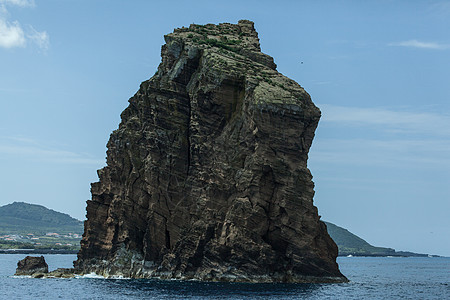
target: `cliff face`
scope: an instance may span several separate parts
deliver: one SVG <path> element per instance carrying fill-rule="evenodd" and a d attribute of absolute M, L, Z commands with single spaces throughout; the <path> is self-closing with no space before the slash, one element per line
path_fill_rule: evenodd
<path fill-rule="evenodd" d="M 108 143 L 107 166 L 98 171 L 100 181 L 91 185 L 92 200 L 87 201 L 87 220 L 75 269 L 81 273 L 95 272 L 106 276 L 119 275 L 134 277 L 190 278 L 206 280 L 269 282 L 334 282 L 345 281 L 336 264 L 337 249 L 313 205 L 314 186 L 307 165 L 308 154 L 321 113 L 312 102 L 309 95 L 295 82 L 277 72 L 272 58 L 260 51 L 259 39 L 252 22 L 240 20 L 238 24 L 196 25 L 179 29 L 165 36 L 166 43 L 162 48 L 162 61 L 156 74 L 149 80 L 142 83 L 139 90 L 129 101 L 129 106 L 122 113 L 119 128 L 112 133 Z"/>

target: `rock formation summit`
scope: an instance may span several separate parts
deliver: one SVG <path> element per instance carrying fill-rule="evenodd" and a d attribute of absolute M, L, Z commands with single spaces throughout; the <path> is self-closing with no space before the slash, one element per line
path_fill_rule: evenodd
<path fill-rule="evenodd" d="M 154 77 L 142 83 L 139 90 L 129 101 L 129 105 L 122 113 L 119 128 L 113 132 L 107 145 L 107 166 L 98 171 L 99 181 L 91 185 L 92 199 L 87 201 L 87 219 L 75 269 L 77 273 L 95 273 L 106 276 L 150 277 L 220 281 L 263 282 L 343 282 L 347 279 L 340 273 L 336 260 L 338 250 L 313 204 L 314 186 L 307 164 L 308 154 L 321 113 L 309 96 L 299 84 L 277 72 L 273 58 L 261 52 L 258 36 L 252 21 L 242 20 L 238 24 L 192 25 L 178 29 L 167 35 L 161 51 L 162 61 Z"/>

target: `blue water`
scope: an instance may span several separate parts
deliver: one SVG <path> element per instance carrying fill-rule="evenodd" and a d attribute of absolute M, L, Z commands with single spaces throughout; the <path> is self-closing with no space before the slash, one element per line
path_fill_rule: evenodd
<path fill-rule="evenodd" d="M 211 299 L 450 299 L 450 258 L 383 258 L 355 257 L 351 258 L 343 257 L 338 259 L 341 271 L 350 279 L 350 283 L 340 284 L 256 284 L 210 283 L 152 280 L 109 279 L 87 278 L 61 279 L 38 279 L 13 276 L 18 261 L 27 255 L 0 254 L 0 299 L 202 299 L 206 298 Z M 61 267 L 72 267 L 72 261 L 76 259 L 76 255 L 44 255 L 51 270 Z"/>

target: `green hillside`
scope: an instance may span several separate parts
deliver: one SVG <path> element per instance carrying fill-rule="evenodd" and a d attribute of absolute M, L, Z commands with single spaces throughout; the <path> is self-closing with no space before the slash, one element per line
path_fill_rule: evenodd
<path fill-rule="evenodd" d="M 376 247 L 371 245 L 367 242 L 361 238 L 355 235 L 347 230 L 332 223 L 326 222 L 328 232 L 332 238 L 338 246 L 339 251 L 339 255 L 395 255 L 395 250 L 391 248 Z"/>
<path fill-rule="evenodd" d="M 25 234 L 32 233 L 38 235 L 42 235 L 52 231 L 60 234 L 73 233 L 81 234 L 83 231 L 83 222 L 73 218 L 66 214 L 45 208 L 44 206 L 19 202 L 16 202 L 0 207 L 0 234 Z"/>
<path fill-rule="evenodd" d="M 345 229 L 334 224 L 329 222 L 324 222 L 327 226 L 327 230 L 329 234 L 338 246 L 339 256 L 346 256 L 350 255 L 355 256 L 428 256 L 425 254 L 421 254 L 410 252 L 401 251 L 397 251 L 391 248 L 377 247 L 371 245 L 366 241 Z"/>

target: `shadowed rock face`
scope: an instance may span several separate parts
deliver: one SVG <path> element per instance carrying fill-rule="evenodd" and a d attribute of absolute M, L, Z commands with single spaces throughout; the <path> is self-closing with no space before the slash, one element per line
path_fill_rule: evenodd
<path fill-rule="evenodd" d="M 321 112 L 312 102 L 309 95 L 297 83 L 277 72 L 272 58 L 260 51 L 259 39 L 252 22 L 240 20 L 238 24 L 196 25 L 179 29 L 165 36 L 166 43 L 162 48 L 162 61 L 155 76 L 141 84 L 139 91 L 129 100 L 129 106 L 123 112 L 119 128 L 112 133 L 107 146 L 107 166 L 98 171 L 100 181 L 91 185 L 92 200 L 87 201 L 87 220 L 75 269 L 80 273 L 94 272 L 107 276 L 154 277 L 211 280 L 265 282 L 346 282 L 336 263 L 337 247 L 330 237 L 313 204 L 314 186 L 307 164 L 308 153 Z"/>

